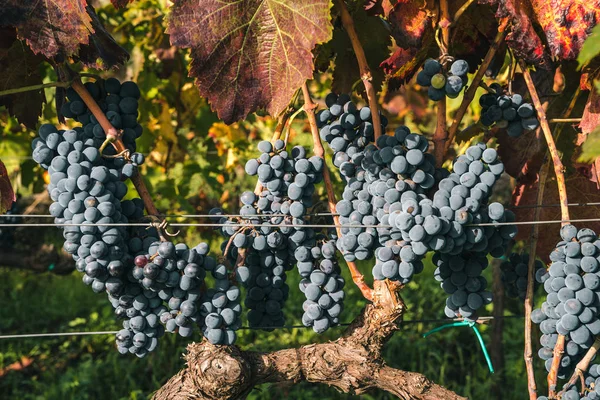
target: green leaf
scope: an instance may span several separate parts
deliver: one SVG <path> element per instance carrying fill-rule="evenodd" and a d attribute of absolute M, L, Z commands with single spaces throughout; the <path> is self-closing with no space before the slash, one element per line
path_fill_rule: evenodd
<path fill-rule="evenodd" d="M 588 134 L 586 139 L 581 148 L 581 153 L 577 161 L 586 162 L 591 162 L 600 156 L 600 127 L 598 127 Z"/>
<path fill-rule="evenodd" d="M 173 5 L 169 19 L 168 32 L 173 45 L 191 49 L 192 62 L 189 75 L 195 78 L 201 95 L 207 98 L 222 120 L 228 124 L 245 117 L 251 112 L 264 108 L 274 117 L 285 109 L 294 93 L 305 80 L 312 77 L 313 67 L 313 55 L 311 51 L 316 45 L 330 40 L 332 35 L 329 10 L 331 5 L 330 0 L 208 0 L 204 1 L 180 0 Z"/>
<path fill-rule="evenodd" d="M 591 60 L 599 54 L 600 54 L 600 25 L 596 25 L 593 29 L 589 37 L 585 41 L 583 45 L 577 58 L 578 64 L 578 68 L 580 68 Z"/>

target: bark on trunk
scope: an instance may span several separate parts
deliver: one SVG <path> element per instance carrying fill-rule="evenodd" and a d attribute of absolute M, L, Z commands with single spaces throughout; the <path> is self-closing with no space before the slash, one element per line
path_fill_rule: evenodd
<path fill-rule="evenodd" d="M 398 328 L 397 324 L 404 311 L 404 305 L 398 293 L 399 286 L 391 282 L 375 282 L 374 301 L 367 306 L 340 338 L 333 342 L 307 345 L 296 349 L 286 349 L 268 353 L 242 351 L 236 346 L 213 346 L 206 341 L 190 344 L 186 357 L 187 367 L 171 378 L 154 396 L 154 400 L 217 399 L 238 399 L 246 397 L 255 386 L 264 383 L 297 383 L 304 380 L 333 386 L 343 392 L 359 394 L 374 388 L 382 389 L 402 399 L 443 400 L 459 400 L 464 398 L 432 382 L 421 374 L 398 370 L 387 366 L 381 357 L 382 346 Z"/>

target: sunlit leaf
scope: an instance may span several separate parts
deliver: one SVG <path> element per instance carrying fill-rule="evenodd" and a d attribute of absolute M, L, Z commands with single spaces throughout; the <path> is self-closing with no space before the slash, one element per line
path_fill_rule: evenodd
<path fill-rule="evenodd" d="M 278 115 L 288 104 L 293 94 L 305 80 L 312 77 L 313 65 L 313 56 L 311 52 L 315 45 L 330 40 L 332 33 L 329 9 L 331 5 L 329 0 L 230 0 L 222 1 L 210 0 L 204 1 L 180 0 L 175 2 L 170 14 L 168 31 L 173 45 L 191 49 L 192 62 L 189 75 L 195 78 L 200 94 L 207 98 L 222 120 L 228 123 L 244 118 L 251 112 L 264 108 L 272 115 Z"/>

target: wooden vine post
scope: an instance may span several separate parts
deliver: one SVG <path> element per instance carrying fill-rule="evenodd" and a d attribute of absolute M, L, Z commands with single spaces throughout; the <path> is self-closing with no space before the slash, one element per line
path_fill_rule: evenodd
<path fill-rule="evenodd" d="M 561 227 L 570 224 L 567 193 L 564 175 L 564 167 L 561 160 L 543 107 L 540 100 L 529 70 L 525 62 L 521 61 L 519 63 L 533 103 L 539 119 L 541 128 L 545 138 L 551 158 L 557 182 L 561 212 Z M 564 350 L 565 342 L 565 336 L 559 334 L 554 350 L 553 355 L 552 366 L 547 378 L 550 398 L 556 398 L 556 388 L 558 376 L 558 371 Z"/>

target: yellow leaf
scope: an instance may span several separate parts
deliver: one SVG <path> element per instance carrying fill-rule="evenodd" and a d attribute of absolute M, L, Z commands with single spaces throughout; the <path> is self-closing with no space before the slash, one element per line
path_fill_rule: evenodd
<path fill-rule="evenodd" d="M 238 159 L 235 154 L 235 153 L 232 148 L 229 148 L 227 154 L 227 158 L 225 167 L 228 169 L 236 165 Z"/>

